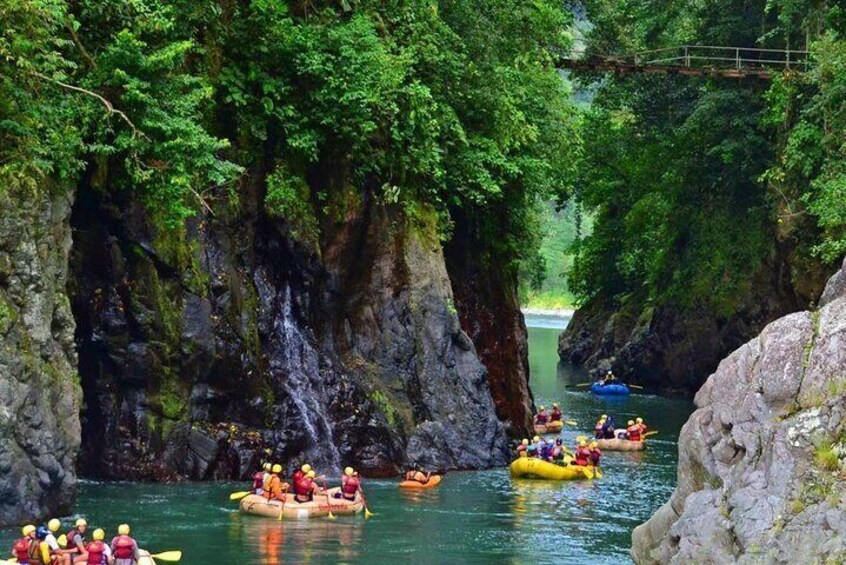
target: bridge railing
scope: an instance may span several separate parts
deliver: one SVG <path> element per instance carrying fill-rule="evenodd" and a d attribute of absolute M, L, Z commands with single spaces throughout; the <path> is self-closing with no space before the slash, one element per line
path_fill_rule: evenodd
<path fill-rule="evenodd" d="M 746 69 L 780 68 L 787 69 L 807 70 L 810 64 L 810 52 L 805 50 L 775 49 L 732 47 L 700 45 L 684 45 L 682 46 L 665 48 L 639 52 L 617 57 L 607 57 L 608 62 L 615 61 L 637 65 L 660 65 L 679 66 L 689 68 L 731 68 L 739 70 Z"/>

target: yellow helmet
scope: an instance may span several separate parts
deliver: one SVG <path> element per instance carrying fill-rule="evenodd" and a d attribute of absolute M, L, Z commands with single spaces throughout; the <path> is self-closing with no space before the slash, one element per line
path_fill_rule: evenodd
<path fill-rule="evenodd" d="M 541 405 L 539 408 L 539 411 L 543 411 L 545 410 L 545 406 Z"/>
<path fill-rule="evenodd" d="M 552 404 L 553 408 L 555 408 L 559 407 L 558 403 L 554 403 Z"/>
<path fill-rule="evenodd" d="M 130 526 L 127 524 L 122 524 L 118 526 L 118 534 L 121 535 L 129 535 L 130 533 Z"/>
<path fill-rule="evenodd" d="M 103 540 L 105 536 L 105 533 L 103 529 L 97 528 L 99 529 L 94 530 L 93 534 L 92 535 L 93 540 L 97 541 L 99 540 Z"/>
<path fill-rule="evenodd" d="M 587 445 L 587 444 L 586 440 L 582 439 L 580 439 L 578 445 L 581 447 L 583 447 Z"/>
<path fill-rule="evenodd" d="M 282 466 L 279 464 L 274 464 L 272 468 L 272 473 L 273 473 L 277 474 L 282 472 Z"/>
<path fill-rule="evenodd" d="M 604 414 L 602 415 L 601 415 L 600 419 L 607 420 L 608 416 Z"/>
<path fill-rule="evenodd" d="M 57 519 L 54 518 L 48 521 L 48 529 L 52 532 L 56 532 L 60 530 L 61 526 L 61 522 Z"/>
<path fill-rule="evenodd" d="M 272 470 L 272 464 L 268 462 L 263 465 L 263 469 L 268 472 Z"/>
<path fill-rule="evenodd" d="M 590 443 L 590 447 L 593 448 L 594 448 L 598 447 L 598 443 L 595 441 L 594 441 Z"/>
<path fill-rule="evenodd" d="M 603 418 L 598 421 L 600 422 L 598 423 L 603 424 L 607 422 L 607 419 Z"/>
<path fill-rule="evenodd" d="M 537 435 L 535 436 L 534 436 L 532 441 L 535 443 L 539 442 L 540 441 L 540 437 Z"/>
<path fill-rule="evenodd" d="M 643 422 L 643 418 L 639 417 L 636 420 L 636 421 L 638 424 L 642 424 Z"/>
<path fill-rule="evenodd" d="M 28 536 L 36 531 L 36 527 L 33 525 L 27 525 L 22 528 L 22 533 L 24 537 Z"/>
<path fill-rule="evenodd" d="M 313 470 L 309 470 L 306 475 L 309 478 L 315 478 L 316 474 Z"/>
<path fill-rule="evenodd" d="M 353 476 L 354 472 L 354 469 L 351 467 L 346 467 L 344 470 L 344 474 L 347 476 Z"/>
<path fill-rule="evenodd" d="M 301 471 L 304 473 L 308 473 L 312 469 L 310 465 L 308 464 L 304 464 L 303 466 L 302 464 Z"/>
<path fill-rule="evenodd" d="M 634 425 L 635 422 L 632 420 L 628 420 L 627 425 L 630 426 Z"/>
<path fill-rule="evenodd" d="M 88 525 L 87 521 L 83 518 L 80 518 L 75 521 L 75 526 L 78 527 L 86 526 Z"/>
<path fill-rule="evenodd" d="M 527 446 L 529 444 L 529 440 L 524 438 L 521 443 L 523 444 L 521 445 Z"/>

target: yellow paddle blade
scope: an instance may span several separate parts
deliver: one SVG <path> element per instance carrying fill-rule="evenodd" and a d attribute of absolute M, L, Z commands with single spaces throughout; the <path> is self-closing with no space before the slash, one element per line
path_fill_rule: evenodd
<path fill-rule="evenodd" d="M 229 495 L 229 499 L 233 501 L 238 500 L 240 500 L 253 493 L 249 491 L 241 491 L 243 492 L 238 492 L 232 493 Z"/>
<path fill-rule="evenodd" d="M 628 386 L 631 388 L 639 389 L 643 389 L 645 387 L 641 386 L 632 384 L 630 384 L 626 386 Z"/>
<path fill-rule="evenodd" d="M 153 559 L 169 562 L 177 562 L 181 560 L 182 556 L 182 551 L 178 550 L 173 550 L 151 555 Z"/>
<path fill-rule="evenodd" d="M 601 471 L 597 466 L 595 469 L 595 474 L 596 478 L 602 478 L 603 475 Z"/>
<path fill-rule="evenodd" d="M 373 513 L 368 509 L 370 508 L 365 507 L 365 518 L 368 519 L 372 517 L 373 515 Z"/>
<path fill-rule="evenodd" d="M 330 511 L 327 517 L 329 521 L 330 520 L 335 520 L 336 518 L 334 514 Z"/>
<path fill-rule="evenodd" d="M 67 546 L 67 538 L 65 534 L 61 534 L 57 540 L 58 543 L 61 548 L 63 548 Z"/>
<path fill-rule="evenodd" d="M 643 434 L 643 437 L 646 437 L 659 433 L 656 429 L 655 431 L 650 431 Z"/>
<path fill-rule="evenodd" d="M 589 467 L 583 467 L 584 471 L 584 473 L 588 479 L 592 479 L 594 478 L 594 474 L 593 470 Z"/>
<path fill-rule="evenodd" d="M 572 420 L 569 420 L 565 421 L 566 424 L 572 426 L 577 426 L 578 424 L 576 421 Z"/>

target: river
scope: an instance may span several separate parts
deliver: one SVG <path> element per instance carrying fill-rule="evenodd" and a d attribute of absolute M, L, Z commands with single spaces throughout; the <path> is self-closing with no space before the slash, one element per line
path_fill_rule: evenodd
<path fill-rule="evenodd" d="M 610 564 L 629 563 L 628 550 L 632 528 L 646 520 L 668 498 L 675 484 L 676 441 L 680 428 L 692 410 L 692 403 L 638 394 L 622 400 L 601 399 L 568 385 L 584 382 L 587 377 L 577 369 L 558 365 L 557 338 L 566 319 L 534 316 L 528 318 L 531 385 L 537 404 L 559 403 L 566 416 L 579 422 L 579 431 L 566 427 L 562 435 L 570 445 L 603 413 L 614 414 L 618 422 L 640 415 L 659 434 L 651 440 L 648 450 L 638 453 L 606 453 L 603 458 L 604 479 L 587 482 L 539 482 L 511 480 L 507 469 L 449 473 L 439 488 L 410 494 L 397 489 L 395 480 L 365 480 L 365 488 L 374 517 L 366 521 L 363 517 L 280 522 L 242 515 L 228 499 L 229 492 L 245 489 L 243 483 L 150 484 L 81 482 L 77 510 L 95 526 L 104 526 L 111 537 L 120 522 L 129 522 L 141 545 L 155 552 L 181 548 L 185 565 L 313 563 L 395 564 L 407 559 L 416 563 L 578 563 Z M 9 547 L 18 530 L 0 529 L 1 547 Z"/>

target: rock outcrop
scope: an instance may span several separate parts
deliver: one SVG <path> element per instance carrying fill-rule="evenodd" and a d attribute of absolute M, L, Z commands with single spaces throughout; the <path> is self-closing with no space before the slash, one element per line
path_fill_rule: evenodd
<path fill-rule="evenodd" d="M 750 284 L 751 291 L 741 306 L 726 316 L 704 307 L 679 308 L 670 305 L 652 306 L 636 295 L 629 296 L 623 303 L 601 297 L 595 298 L 576 311 L 571 322 L 559 338 L 559 355 L 562 361 L 584 366 L 595 374 L 601 374 L 610 369 L 628 381 L 673 394 L 693 395 L 702 384 L 703 376 L 712 373 L 726 355 L 756 335 L 770 322 L 784 315 L 804 309 L 819 297 L 827 275 L 820 266 L 807 262 L 792 269 L 788 259 L 775 260 L 763 265 L 759 274 Z"/>
<path fill-rule="evenodd" d="M 71 234 L 68 221 L 71 210 L 71 195 L 56 188 L 4 187 L 0 191 L 0 288 L 0 527 L 70 510 L 75 498 L 76 478 L 74 464 L 80 440 L 79 411 L 80 397 L 73 340 L 74 323 L 65 291 L 67 276 L 67 254 L 71 244 Z"/>
<path fill-rule="evenodd" d="M 728 356 L 695 396 L 697 409 L 683 428 L 679 441 L 678 485 L 671 498 L 649 521 L 634 530 L 632 556 L 637 563 L 842 563 L 846 556 L 846 355 L 846 263 L 841 271 L 829 280 L 818 310 L 793 313 L 768 325 L 760 334 Z"/>
<path fill-rule="evenodd" d="M 273 218 L 263 209 L 263 174 L 257 170 L 255 186 L 243 194 L 240 209 L 193 222 L 183 240 L 172 240 L 150 228 L 143 209 L 132 201 L 103 201 L 100 191 L 83 189 L 75 209 L 72 300 L 79 327 L 80 369 L 85 397 L 82 469 L 91 476 L 160 480 L 246 477 L 264 459 L 280 460 L 292 467 L 306 460 L 327 470 L 350 464 L 373 476 L 392 475 L 411 462 L 444 469 L 487 467 L 507 460 L 505 427 L 496 416 L 486 370 L 458 319 L 433 214 L 422 210 L 411 220 L 400 207 L 383 205 L 366 192 L 334 187 L 330 192 L 344 196 L 326 206 L 334 210 L 293 226 L 291 218 Z"/>

